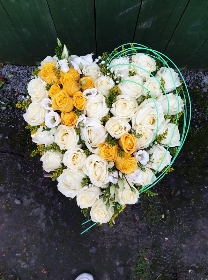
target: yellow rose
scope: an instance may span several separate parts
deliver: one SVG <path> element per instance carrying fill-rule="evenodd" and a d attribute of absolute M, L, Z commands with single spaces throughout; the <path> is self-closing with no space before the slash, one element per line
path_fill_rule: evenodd
<path fill-rule="evenodd" d="M 93 78 L 89 77 L 84 77 L 80 79 L 80 83 L 82 90 L 83 91 L 87 89 L 94 88 L 94 85 Z"/>
<path fill-rule="evenodd" d="M 63 90 L 61 90 L 61 91 L 55 94 L 52 98 L 52 108 L 55 110 L 60 110 L 62 112 L 71 112 L 74 106 L 73 103 L 73 99 L 67 95 L 67 93 Z"/>
<path fill-rule="evenodd" d="M 57 84 L 53 84 L 50 88 L 48 92 L 48 95 L 51 97 L 55 95 L 57 93 L 61 91 L 61 89 L 59 85 Z"/>
<path fill-rule="evenodd" d="M 76 92 L 73 96 L 73 98 L 74 106 L 79 110 L 83 110 L 86 104 L 86 99 L 81 91 Z"/>
<path fill-rule="evenodd" d="M 42 67 L 42 69 L 38 72 L 38 76 L 40 76 L 45 82 L 49 84 L 53 83 L 57 83 L 57 84 L 59 83 L 59 79 L 56 74 L 56 72 L 60 71 L 56 68 L 56 63 L 54 62 L 46 62 Z"/>
<path fill-rule="evenodd" d="M 76 69 L 72 68 L 71 67 L 67 73 L 71 74 L 74 78 L 76 82 L 78 82 L 80 78 L 80 74 L 79 73 Z"/>
<path fill-rule="evenodd" d="M 78 118 L 76 114 L 72 111 L 70 113 L 64 112 L 61 113 L 61 120 L 62 124 L 66 125 L 72 127 L 70 126 L 75 126 Z"/>
<path fill-rule="evenodd" d="M 75 92 L 79 91 L 79 85 L 76 81 L 73 75 L 67 72 L 68 73 L 62 73 L 60 80 L 60 81 L 63 86 L 63 90 L 70 96 L 72 96 Z"/>
<path fill-rule="evenodd" d="M 118 149 L 117 145 L 112 145 L 106 142 L 102 143 L 101 143 L 97 146 L 99 146 L 99 152 L 98 152 L 100 156 L 104 159 L 108 161 L 115 161 L 117 157 L 117 147 Z"/>
<path fill-rule="evenodd" d="M 119 140 L 119 142 L 118 142 L 120 146 L 124 151 L 125 152 L 129 154 L 132 154 L 136 149 L 136 141 L 135 137 L 131 134 L 127 133 L 124 133 Z"/>
<path fill-rule="evenodd" d="M 126 153 L 125 152 L 123 157 L 118 156 L 116 159 L 115 164 L 116 168 L 122 172 L 122 173 L 129 174 L 133 173 L 137 168 L 137 159 L 134 157 L 132 157 L 128 154 Z"/>

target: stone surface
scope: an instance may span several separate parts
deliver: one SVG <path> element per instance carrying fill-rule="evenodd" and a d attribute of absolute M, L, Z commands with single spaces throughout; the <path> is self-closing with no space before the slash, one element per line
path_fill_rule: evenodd
<path fill-rule="evenodd" d="M 148 265 L 150 272 L 150 279 L 169 280 L 204 280 L 208 279 L 208 183 L 207 152 L 208 146 L 207 133 L 208 129 L 207 120 L 207 94 L 205 90 L 207 86 L 207 72 L 184 71 L 184 75 L 191 89 L 191 96 L 193 108 L 193 116 L 190 132 L 183 148 L 174 165 L 175 171 L 170 173 L 152 190 L 159 194 L 151 199 L 141 195 L 139 204 L 128 206 L 116 219 L 116 224 L 112 229 L 107 225 L 97 226 L 82 235 L 80 234 L 88 225 L 81 226 L 82 222 L 86 220 L 76 205 L 76 201 L 70 201 L 57 190 L 56 183 L 43 176 L 43 171 L 39 157 L 31 158 L 30 153 L 35 146 L 31 142 L 29 133 L 24 129 L 25 125 L 22 116 L 22 112 L 15 108 L 15 104 L 24 94 L 25 85 L 30 75 L 31 67 L 5 65 L 0 72 L 9 81 L 0 90 L 0 98 L 2 106 L 7 108 L 0 113 L 0 221 L 0 279 L 6 279 L 11 276 L 15 279 L 28 280 L 32 279 L 41 280 L 74 280 L 81 272 L 90 272 L 97 280 L 138 279 L 133 270 L 138 261 L 138 252 L 142 252 L 143 259 Z M 21 205 L 14 203 L 15 199 L 21 200 Z"/>

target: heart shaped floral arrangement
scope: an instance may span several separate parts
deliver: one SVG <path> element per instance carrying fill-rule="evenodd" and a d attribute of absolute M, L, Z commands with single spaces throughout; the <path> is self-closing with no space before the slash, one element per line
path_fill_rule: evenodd
<path fill-rule="evenodd" d="M 16 105 L 26 110 L 23 116 L 31 133 L 32 141 L 37 144 L 37 149 L 32 152 L 32 156 L 40 153 L 44 171 L 48 173 L 51 178 L 58 181 L 58 190 L 68 198 L 75 199 L 84 214 L 90 213 L 91 219 L 95 224 L 109 223 L 112 225 L 116 216 L 129 204 L 137 204 L 139 193 L 146 192 L 153 186 L 167 173 L 181 148 L 187 135 L 190 119 L 190 102 L 187 89 L 183 78 L 179 70 L 165 55 L 137 44 L 126 44 L 116 49 L 110 54 L 105 53 L 93 61 L 92 54 L 84 56 L 69 55 L 67 48 L 59 41 L 55 51 L 56 55 L 52 57 L 48 56 L 43 60 L 38 68 L 33 71 L 33 76 L 27 86 L 28 96 Z M 168 67 L 171 63 L 173 68 Z M 183 114 L 183 118 L 179 119 Z"/>

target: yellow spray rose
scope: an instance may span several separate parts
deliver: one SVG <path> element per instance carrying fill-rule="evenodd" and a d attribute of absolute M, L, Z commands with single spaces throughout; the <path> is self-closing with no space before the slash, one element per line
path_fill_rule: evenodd
<path fill-rule="evenodd" d="M 84 110 L 86 103 L 86 99 L 81 91 L 76 92 L 73 96 L 73 98 L 74 106 L 79 110 Z"/>
<path fill-rule="evenodd" d="M 73 94 L 78 91 L 79 91 L 79 85 L 76 81 L 73 75 L 67 72 L 68 73 L 62 73 L 60 80 L 61 83 L 63 87 L 63 89 L 69 96 L 73 96 Z"/>
<path fill-rule="evenodd" d="M 59 79 L 56 74 L 57 70 L 58 71 L 60 70 L 56 69 L 56 63 L 54 62 L 45 62 L 40 71 L 38 72 L 38 76 L 42 78 L 45 82 L 49 84 L 53 83 L 57 83 L 57 84 L 59 83 Z"/>
<path fill-rule="evenodd" d="M 93 78 L 89 77 L 84 77 L 80 79 L 80 85 L 82 89 L 82 91 L 86 90 L 87 89 L 94 88 L 94 85 Z"/>
<path fill-rule="evenodd" d="M 63 90 L 62 90 L 56 94 L 52 97 L 52 108 L 55 110 L 60 110 L 62 112 L 71 112 L 74 106 L 73 103 L 73 99 L 67 95 L 67 93 Z"/>
<path fill-rule="evenodd" d="M 61 91 L 61 89 L 59 85 L 57 84 L 53 84 L 50 88 L 48 92 L 48 95 L 51 97 L 55 95 L 57 93 Z"/>
<path fill-rule="evenodd" d="M 116 145 L 112 145 L 106 142 L 102 143 L 100 143 L 99 146 L 99 150 L 98 152 L 100 156 L 104 159 L 108 161 L 115 161 L 117 157 L 117 150 L 118 146 Z"/>
<path fill-rule="evenodd" d="M 76 82 L 79 82 L 80 76 L 79 72 L 75 69 L 74 68 L 70 68 L 68 72 L 67 73 L 71 74 L 74 78 Z"/>
<path fill-rule="evenodd" d="M 122 157 L 118 156 L 116 159 L 115 164 L 116 168 L 122 172 L 122 173 L 129 174 L 133 173 L 137 168 L 137 159 L 135 157 L 131 157 L 130 154 L 124 153 L 124 156 Z"/>
<path fill-rule="evenodd" d="M 124 151 L 125 152 L 129 154 L 132 154 L 136 149 L 136 139 L 133 135 L 128 133 L 124 133 L 119 140 L 119 142 L 118 142 L 120 146 Z"/>
<path fill-rule="evenodd" d="M 72 111 L 68 113 L 66 112 L 62 112 L 61 115 L 61 120 L 62 124 L 69 126 L 69 127 L 74 126 L 75 126 L 78 118 L 76 114 Z"/>

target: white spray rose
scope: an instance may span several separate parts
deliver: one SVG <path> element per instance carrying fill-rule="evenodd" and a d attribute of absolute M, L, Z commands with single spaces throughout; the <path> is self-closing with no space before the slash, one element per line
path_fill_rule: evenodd
<path fill-rule="evenodd" d="M 114 213 L 114 210 L 113 205 L 110 205 L 110 207 L 108 209 L 103 201 L 103 199 L 98 199 L 93 205 L 91 209 L 90 214 L 92 221 L 95 222 L 100 223 L 100 224 L 109 222 L 112 217 Z"/>
<path fill-rule="evenodd" d="M 76 149 L 71 149 L 66 151 L 63 157 L 63 161 L 64 165 L 68 167 L 70 169 L 81 169 L 85 163 L 85 161 L 87 157 L 83 150 L 79 148 L 74 148 Z"/>
<path fill-rule="evenodd" d="M 118 85 L 121 91 L 121 94 L 130 96 L 132 98 L 139 98 L 143 93 L 143 80 L 140 76 L 136 75 L 134 76 L 128 77 L 124 80 L 121 81 L 119 85 Z"/>
<path fill-rule="evenodd" d="M 120 185 L 119 188 L 116 188 L 115 193 L 115 201 L 122 205 L 129 204 L 135 204 L 138 200 L 139 196 L 139 192 L 138 191 L 133 185 L 131 182 L 127 182 L 126 180 L 123 180 Z M 130 183 L 131 187 L 129 185 Z"/>
<path fill-rule="evenodd" d="M 77 195 L 78 191 L 82 188 L 81 184 L 82 180 L 85 176 L 83 172 L 80 170 L 76 170 L 76 172 L 73 171 L 69 169 L 64 169 L 62 174 L 57 178 L 58 184 L 57 186 L 59 191 L 67 197 L 69 197 L 73 198 Z"/>
<path fill-rule="evenodd" d="M 69 127 L 65 125 L 59 125 L 55 134 L 55 143 L 63 150 L 74 149 L 77 145 L 79 138 L 77 134 L 76 133 L 75 129 L 73 127 Z"/>
<path fill-rule="evenodd" d="M 95 82 L 96 78 L 97 80 L 98 78 L 101 74 L 99 66 L 95 63 L 94 63 L 84 66 L 82 71 L 84 75 L 88 77 L 92 77 Z"/>
<path fill-rule="evenodd" d="M 113 59 L 110 64 L 109 67 L 112 73 L 112 70 L 116 75 L 117 76 L 124 77 L 128 77 L 129 71 L 130 70 L 129 65 L 129 58 L 125 57 L 121 57 L 119 58 Z"/>
<path fill-rule="evenodd" d="M 69 70 L 68 61 L 65 59 L 61 59 L 63 60 L 59 60 L 58 63 L 62 72 L 67 73 Z"/>
<path fill-rule="evenodd" d="M 109 94 L 109 90 L 113 88 L 115 84 L 113 80 L 110 77 L 106 76 L 101 76 L 96 80 L 95 80 L 94 84 L 96 89 L 98 90 L 98 93 L 103 94 L 101 95 L 108 96 Z"/>
<path fill-rule="evenodd" d="M 150 161 L 149 159 L 148 167 L 149 167 L 159 172 L 165 167 L 169 165 L 171 161 L 172 156 L 171 156 L 170 152 L 163 147 L 164 146 L 158 145 L 154 145 L 148 152 L 150 156 Z"/>
<path fill-rule="evenodd" d="M 168 134 L 166 135 L 165 135 L 163 140 L 159 143 L 165 146 L 173 147 L 180 146 L 180 135 L 179 131 L 178 126 L 172 123 L 169 123 L 169 120 L 166 120 L 166 121 L 160 128 L 158 132 L 158 135 L 162 134 L 166 132 Z"/>
<path fill-rule="evenodd" d="M 133 68 L 133 70 L 139 75 L 144 78 L 148 78 L 149 77 L 149 73 L 147 72 L 151 72 L 150 73 L 156 70 L 156 63 L 155 59 L 149 56 L 142 53 L 138 53 L 132 56 L 132 64 L 136 65 L 131 67 Z"/>
<path fill-rule="evenodd" d="M 113 137 L 117 139 L 119 139 L 123 134 L 128 132 L 131 128 L 130 124 L 125 120 L 120 118 L 115 117 L 111 117 L 106 123 L 105 127 L 108 133 Z"/>
<path fill-rule="evenodd" d="M 48 97 L 48 93 L 46 89 L 46 82 L 42 80 L 42 79 L 38 77 L 33 79 L 29 82 L 27 87 L 28 91 L 28 92 L 31 97 L 32 102 L 41 102 L 41 100 L 47 97 Z"/>
<path fill-rule="evenodd" d="M 58 113 L 53 111 L 52 109 L 50 112 L 45 115 L 45 123 L 48 128 L 53 128 L 57 126 L 58 126 L 61 121 L 61 119 Z"/>
<path fill-rule="evenodd" d="M 144 88 L 143 95 L 147 96 L 147 94 L 150 94 L 151 97 L 156 98 L 160 96 L 161 94 L 162 96 L 162 91 L 160 87 L 160 82 L 155 79 L 154 77 L 150 77 L 144 84 Z"/>
<path fill-rule="evenodd" d="M 51 145 L 54 141 L 54 132 L 46 130 L 43 130 L 43 129 L 42 125 L 36 132 L 36 133 L 31 135 L 32 139 L 32 141 L 38 145 L 45 144 L 43 145 L 47 146 Z"/>
<path fill-rule="evenodd" d="M 132 98 L 127 95 L 118 95 L 117 98 L 116 102 L 112 104 L 112 109 L 110 110 L 112 114 L 116 117 L 124 119 L 128 119 L 130 122 L 130 120 L 138 107 L 136 100 Z"/>
<path fill-rule="evenodd" d="M 89 187 L 87 186 L 83 187 L 77 194 L 76 201 L 77 199 L 77 204 L 81 209 L 85 208 L 92 207 L 93 204 L 98 200 L 100 195 L 102 194 L 101 189 L 95 186 L 91 185 Z"/>
<path fill-rule="evenodd" d="M 43 168 L 46 172 L 50 172 L 61 167 L 62 159 L 63 159 L 63 155 L 61 153 L 53 151 L 46 151 L 40 159 L 40 162 L 41 160 L 43 164 Z"/>
<path fill-rule="evenodd" d="M 165 91 L 168 93 L 172 91 L 177 87 L 181 85 L 181 82 L 178 73 L 175 72 L 172 68 L 162 67 L 161 67 L 157 73 L 156 76 L 157 79 L 159 80 L 163 79 L 165 83 L 164 86 Z"/>
<path fill-rule="evenodd" d="M 161 103 L 163 110 L 164 114 L 171 115 L 175 115 L 182 111 L 183 109 L 184 103 L 180 96 L 172 93 L 168 93 L 170 94 L 164 95 L 159 97 L 158 101 Z"/>
<path fill-rule="evenodd" d="M 90 181 L 91 181 L 93 185 L 98 186 L 96 187 L 106 188 L 108 183 L 109 183 L 108 178 L 109 173 L 108 172 L 108 162 L 102 158 L 98 155 L 93 154 L 88 157 L 87 157 L 83 171 L 85 172 L 88 177 L 89 175 Z"/>
<path fill-rule="evenodd" d="M 24 119 L 29 125 L 34 126 L 40 125 L 44 123 L 45 116 L 47 112 L 42 106 L 40 103 L 36 102 L 32 102 L 27 109 L 25 114 L 23 114 L 23 117 Z"/>
<path fill-rule="evenodd" d="M 56 56 L 52 57 L 51 56 L 48 56 L 41 62 L 41 66 L 39 68 L 41 69 L 44 64 L 50 62 L 55 62 L 56 64 L 56 68 L 58 66 L 57 57 Z"/>
<path fill-rule="evenodd" d="M 134 153 L 133 154 L 136 159 L 143 165 L 146 165 L 149 160 L 149 154 L 144 150 L 140 150 Z"/>
<path fill-rule="evenodd" d="M 84 125 L 85 126 L 81 128 L 81 136 L 83 140 L 84 140 L 87 147 L 90 151 L 94 153 L 98 153 L 98 145 L 103 142 L 104 142 L 107 136 L 107 134 L 105 128 L 101 123 L 99 120 L 86 118 L 86 120 Z"/>
<path fill-rule="evenodd" d="M 87 100 L 84 110 L 84 114 L 88 117 L 91 118 L 95 118 L 100 120 L 105 116 L 108 114 L 109 110 L 106 103 L 105 98 L 102 94 L 97 94 L 97 95 L 88 99 Z"/>

